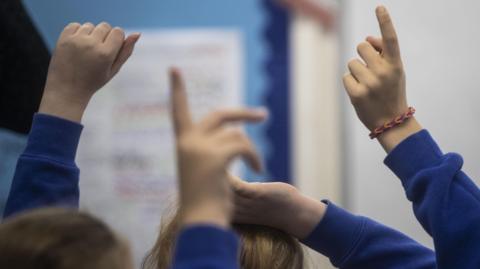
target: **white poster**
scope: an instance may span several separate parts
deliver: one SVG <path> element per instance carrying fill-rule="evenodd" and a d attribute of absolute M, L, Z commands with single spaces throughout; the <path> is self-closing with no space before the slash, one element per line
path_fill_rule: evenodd
<path fill-rule="evenodd" d="M 173 130 L 170 122 L 169 105 L 168 70 L 173 66 L 180 68 L 185 78 L 193 113 L 197 119 L 213 109 L 224 107 L 236 107 L 242 104 L 243 94 L 243 49 L 241 35 L 235 31 L 213 30 L 188 30 L 160 31 L 142 31 L 142 36 L 132 57 L 115 79 L 111 82 L 94 97 L 83 120 L 85 128 L 82 136 L 77 160 L 81 170 L 81 207 L 86 210 L 102 218 L 121 234 L 130 240 L 138 267 L 144 255 L 155 241 L 162 213 L 175 202 L 175 179 Z"/>

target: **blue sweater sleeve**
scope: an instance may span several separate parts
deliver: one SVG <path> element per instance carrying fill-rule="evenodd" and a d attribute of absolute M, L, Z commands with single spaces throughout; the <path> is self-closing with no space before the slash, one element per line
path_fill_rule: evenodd
<path fill-rule="evenodd" d="M 308 238 L 302 242 L 308 246 L 329 258 L 332 264 L 338 268 L 351 269 L 355 268 L 382 269 L 431 269 L 436 268 L 435 254 L 429 249 L 421 245 L 405 235 L 397 231 L 364 217 L 354 215 L 326 201 L 328 205 L 326 213 L 324 217 Z"/>
<path fill-rule="evenodd" d="M 211 226 L 203 226 L 199 225 L 190 227 L 183 230 L 180 234 L 177 240 L 172 269 L 235 269 L 239 268 L 238 263 L 239 241 L 237 236 L 231 231 L 218 228 Z"/>
<path fill-rule="evenodd" d="M 79 199 L 79 170 L 74 161 L 81 132 L 83 127 L 79 124 L 52 116 L 37 113 L 34 117 L 26 148 L 20 157 L 18 161 L 9 196 L 4 213 L 5 218 L 25 210 L 48 206 L 78 207 Z"/>
<path fill-rule="evenodd" d="M 458 154 L 443 154 L 428 132 L 424 130 L 411 136 L 398 145 L 386 158 L 385 164 L 400 178 L 408 199 L 412 202 L 415 215 L 423 227 L 433 238 L 437 258 L 438 268 L 480 268 L 480 190 L 466 174 L 461 171 L 463 160 Z"/>

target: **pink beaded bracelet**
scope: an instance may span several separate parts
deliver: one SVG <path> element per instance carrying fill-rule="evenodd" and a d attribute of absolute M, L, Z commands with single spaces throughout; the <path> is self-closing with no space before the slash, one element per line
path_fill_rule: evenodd
<path fill-rule="evenodd" d="M 378 137 L 385 132 L 401 124 L 414 115 L 416 111 L 413 107 L 409 107 L 407 111 L 403 114 L 390 121 L 385 123 L 384 125 L 377 128 L 372 131 L 369 135 L 371 139 L 374 139 Z"/>

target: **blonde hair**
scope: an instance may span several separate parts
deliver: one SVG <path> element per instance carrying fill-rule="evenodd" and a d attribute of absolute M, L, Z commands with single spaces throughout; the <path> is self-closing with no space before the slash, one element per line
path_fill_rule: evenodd
<path fill-rule="evenodd" d="M 72 210 L 51 208 L 37 210 L 22 214 L 8 220 L 0 225 L 0 268 L 33 269 L 77 269 L 84 268 L 99 269 L 103 268 L 118 269 L 126 269 L 131 260 L 127 260 L 130 256 L 128 245 L 111 231 L 108 226 L 99 220 L 87 214 Z"/>
<path fill-rule="evenodd" d="M 300 244 L 296 239 L 284 232 L 273 228 L 258 225 L 236 224 L 233 227 L 239 236 L 241 241 L 241 247 L 239 259 L 241 268 L 244 269 L 302 269 L 304 262 L 304 255 L 303 250 Z M 162 223 L 159 235 L 154 246 L 149 252 L 145 258 L 142 265 L 142 269 L 166 269 L 170 268 L 176 239 L 180 230 L 180 222 L 179 215 L 177 214 L 168 221 Z"/>

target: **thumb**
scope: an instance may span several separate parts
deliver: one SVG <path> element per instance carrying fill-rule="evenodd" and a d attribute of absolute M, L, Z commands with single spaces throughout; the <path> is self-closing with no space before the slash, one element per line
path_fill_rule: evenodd
<path fill-rule="evenodd" d="M 135 45 L 140 38 L 140 33 L 136 33 L 129 36 L 125 39 L 121 48 L 112 66 L 112 72 L 114 75 L 118 73 L 122 67 L 130 57 L 134 51 Z"/>

